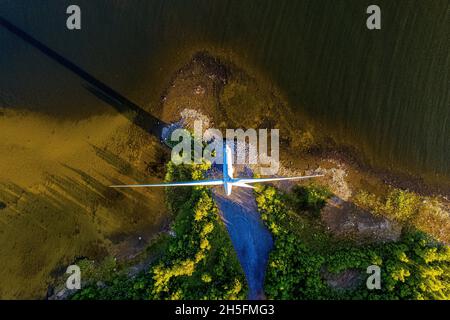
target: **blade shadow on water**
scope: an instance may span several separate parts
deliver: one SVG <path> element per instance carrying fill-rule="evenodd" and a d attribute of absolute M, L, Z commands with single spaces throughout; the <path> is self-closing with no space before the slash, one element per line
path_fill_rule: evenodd
<path fill-rule="evenodd" d="M 44 44 L 2 17 L 0 17 L 0 25 L 38 50 L 42 53 L 68 70 L 75 74 L 86 82 L 83 86 L 88 91 L 95 96 L 113 107 L 119 112 L 125 116 L 131 121 L 147 132 L 161 139 L 162 129 L 166 124 L 146 111 L 142 108 L 125 97 L 80 67 L 48 47 Z"/>

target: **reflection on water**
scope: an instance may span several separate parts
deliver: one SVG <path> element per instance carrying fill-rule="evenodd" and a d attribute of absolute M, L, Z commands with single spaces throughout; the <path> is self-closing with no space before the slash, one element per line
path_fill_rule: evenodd
<path fill-rule="evenodd" d="M 65 28 L 65 9 L 72 1 L 3 0 L 0 5 L 0 14 L 116 90 L 155 114 L 158 110 L 157 98 L 173 71 L 191 54 L 190 48 L 212 48 L 221 50 L 232 59 L 237 57 L 266 74 L 287 96 L 293 108 L 300 110 L 341 141 L 356 144 L 372 158 L 388 166 L 397 165 L 423 173 L 440 173 L 450 177 L 450 150 L 449 43 L 449 2 L 445 0 L 377 1 L 382 10 L 382 31 L 368 31 L 365 26 L 365 10 L 370 3 L 362 0 L 332 1 L 323 0 L 283 1 L 217 1 L 77 0 L 82 10 L 82 31 L 70 31 Z M 81 80 L 5 30 L 0 29 L 0 105 L 37 110 L 57 115 L 83 117 L 94 113 L 114 112 L 114 109 L 87 93 Z"/>

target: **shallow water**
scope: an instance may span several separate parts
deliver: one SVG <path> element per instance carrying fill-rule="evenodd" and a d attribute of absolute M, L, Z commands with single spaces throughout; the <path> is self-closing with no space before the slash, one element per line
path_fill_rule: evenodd
<path fill-rule="evenodd" d="M 159 111 L 157 101 L 172 72 L 197 49 L 218 50 L 229 57 L 265 74 L 287 97 L 292 107 L 311 118 L 324 132 L 331 133 L 337 140 L 358 146 L 372 162 L 390 168 L 399 168 L 417 174 L 450 178 L 450 141 L 449 38 L 450 4 L 447 0 L 377 1 L 382 10 L 382 31 L 368 31 L 365 26 L 367 1 L 358 0 L 338 1 L 314 0 L 284 1 L 162 1 L 135 0 L 127 2 L 115 0 L 77 0 L 82 10 L 82 31 L 68 31 L 65 27 L 65 10 L 71 1 L 6 0 L 0 3 L 0 14 L 141 106 L 157 115 Z M 23 108 L 74 118 L 115 111 L 86 90 L 81 80 L 0 27 L 0 105 L 15 108 Z"/>
<path fill-rule="evenodd" d="M 248 298 L 252 300 L 265 298 L 264 289 L 264 282 L 268 259 L 273 243 L 271 234 L 262 221 L 256 205 L 253 190 L 242 188 L 236 188 L 233 192 L 232 196 L 225 196 L 215 188 L 214 191 L 214 198 L 223 218 L 235 250 L 246 277 L 249 291 Z"/>

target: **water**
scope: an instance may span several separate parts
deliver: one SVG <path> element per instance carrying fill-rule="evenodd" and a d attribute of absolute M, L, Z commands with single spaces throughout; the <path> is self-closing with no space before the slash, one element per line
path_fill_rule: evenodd
<path fill-rule="evenodd" d="M 215 50 L 266 75 L 287 97 L 292 107 L 319 125 L 322 131 L 331 134 L 339 141 L 352 144 L 361 149 L 371 162 L 389 168 L 400 168 L 418 175 L 449 179 L 450 175 L 450 105 L 449 86 L 450 2 L 446 0 L 376 1 L 382 11 L 382 31 L 370 31 L 365 28 L 366 8 L 372 2 L 360 0 L 336 1 L 317 0 L 279 1 L 215 1 L 77 0 L 82 10 L 82 31 L 68 31 L 65 27 L 65 9 L 72 1 L 1 0 L 0 14 L 135 102 L 156 115 L 159 111 L 157 101 L 171 74 L 198 49 Z M 0 105 L 28 109 L 59 116 L 82 117 L 98 113 L 116 112 L 87 91 L 80 79 L 4 30 L 0 29 Z"/>
<path fill-rule="evenodd" d="M 274 244 L 272 235 L 265 224 L 262 219 L 256 202 L 254 189 L 233 186 L 231 195 L 226 195 L 223 186 L 211 189 L 213 197 L 218 208 L 223 221 L 226 227 L 238 259 L 246 278 L 246 282 L 248 287 L 247 298 L 251 300 L 256 300 L 265 299 L 264 284 L 268 260 Z M 253 177 L 253 171 L 247 165 L 238 165 L 234 164 L 234 177 L 245 178 L 249 178 Z M 207 175 L 208 179 L 223 179 L 223 164 L 214 163 Z"/>
<path fill-rule="evenodd" d="M 257 207 L 253 190 L 245 188 L 234 188 L 233 192 L 231 196 L 227 196 L 222 192 L 221 188 L 213 188 L 213 195 L 216 203 L 219 208 L 238 258 L 245 275 L 248 287 L 248 299 L 252 300 L 265 299 L 264 286 L 265 275 L 270 252 L 273 246 L 273 240 L 271 234 L 261 219 Z"/>

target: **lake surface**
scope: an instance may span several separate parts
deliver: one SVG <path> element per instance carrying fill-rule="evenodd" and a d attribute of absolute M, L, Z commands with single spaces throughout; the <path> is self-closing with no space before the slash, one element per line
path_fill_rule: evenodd
<path fill-rule="evenodd" d="M 0 15 L 13 23 L 157 116 L 158 98 L 173 72 L 197 50 L 205 49 L 216 51 L 265 75 L 285 94 L 291 106 L 339 141 L 357 146 L 372 163 L 391 168 L 400 168 L 418 175 L 427 175 L 441 179 L 450 178 L 450 92 L 449 87 L 450 53 L 450 2 L 446 0 L 376 1 L 382 11 L 382 31 L 369 31 L 366 27 L 366 7 L 373 2 L 358 0 L 336 1 L 315 0 L 281 1 L 272 0 L 260 1 L 218 1 L 76 0 L 82 11 L 82 31 L 66 30 L 66 9 L 73 1 L 1 0 Z M 88 92 L 80 79 L 4 29 L 0 27 L 0 106 L 31 110 L 74 119 L 115 110 Z"/>

